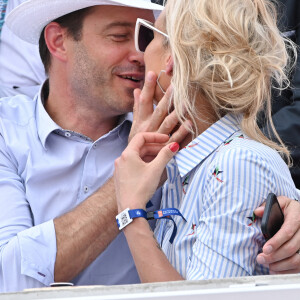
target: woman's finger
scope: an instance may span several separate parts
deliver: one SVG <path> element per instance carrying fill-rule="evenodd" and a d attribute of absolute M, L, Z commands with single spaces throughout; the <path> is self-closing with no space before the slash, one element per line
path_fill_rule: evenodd
<path fill-rule="evenodd" d="M 155 143 L 162 144 L 167 143 L 169 140 L 169 136 L 167 135 L 154 132 L 144 132 L 142 133 L 138 133 L 131 141 L 128 145 L 124 152 L 127 152 L 133 150 L 140 152 L 142 148 L 146 144 L 157 144 Z"/>
<path fill-rule="evenodd" d="M 192 127 L 192 122 L 188 120 L 181 125 L 179 127 L 175 132 L 173 132 L 170 138 L 170 141 L 168 142 L 176 142 L 180 144 L 191 132 L 190 128 Z"/>
<path fill-rule="evenodd" d="M 165 143 L 153 143 L 149 144 L 145 144 L 141 149 L 140 152 L 140 156 L 144 161 L 144 158 L 149 156 L 156 157 L 161 150 L 165 145 Z M 149 162 L 149 160 L 146 161 Z"/>
<path fill-rule="evenodd" d="M 157 75 L 153 72 L 151 71 L 146 74 L 145 81 L 143 88 L 139 96 L 139 109 L 137 117 L 141 120 L 143 120 L 147 119 L 152 115 L 153 111 L 153 101 L 156 85 L 156 81 Z"/>
<path fill-rule="evenodd" d="M 134 92 L 134 98 L 133 115 L 133 120 L 138 117 L 139 113 L 139 97 L 140 99 L 141 90 L 139 89 L 135 89 Z"/>
<path fill-rule="evenodd" d="M 160 126 L 158 130 L 159 133 L 167 134 L 169 135 L 179 123 L 178 118 L 175 111 L 173 111 L 167 116 L 166 116 L 164 120 Z"/>
<path fill-rule="evenodd" d="M 179 149 L 179 144 L 175 142 L 167 145 L 160 151 L 155 159 L 151 163 L 154 170 L 153 173 L 159 174 L 160 177 L 165 168 L 168 163 L 173 157 L 177 152 Z"/>
<path fill-rule="evenodd" d="M 172 92 L 173 90 L 171 86 L 167 89 L 165 96 L 164 94 L 164 96 L 160 101 L 156 107 L 151 118 L 151 130 L 153 131 L 157 131 L 160 127 L 166 117 L 169 113 L 170 104 L 172 96 Z"/>

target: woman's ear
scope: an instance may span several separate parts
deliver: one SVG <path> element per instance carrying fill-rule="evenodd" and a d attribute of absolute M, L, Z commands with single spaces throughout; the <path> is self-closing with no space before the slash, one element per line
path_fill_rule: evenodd
<path fill-rule="evenodd" d="M 45 41 L 49 50 L 52 56 L 56 57 L 57 59 L 61 61 L 65 61 L 66 59 L 66 52 L 65 43 L 66 29 L 62 28 L 59 24 L 55 22 L 52 22 L 46 26 L 44 33 Z"/>
<path fill-rule="evenodd" d="M 166 74 L 170 76 L 174 75 L 173 74 L 173 66 L 174 64 L 172 56 L 170 55 L 168 58 L 166 68 Z"/>

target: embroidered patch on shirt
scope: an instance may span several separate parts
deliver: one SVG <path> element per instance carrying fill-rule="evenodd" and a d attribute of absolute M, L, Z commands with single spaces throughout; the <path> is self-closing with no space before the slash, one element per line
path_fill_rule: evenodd
<path fill-rule="evenodd" d="M 189 178 L 191 177 L 187 176 L 182 183 L 183 189 L 183 193 L 186 194 L 186 189 L 185 188 L 189 183 Z"/>
<path fill-rule="evenodd" d="M 230 144 L 235 138 L 240 138 L 244 139 L 244 135 L 242 133 L 241 135 L 231 138 L 225 141 L 224 144 L 225 146 Z"/>
<path fill-rule="evenodd" d="M 232 142 L 233 138 L 230 139 L 225 141 L 224 144 L 225 146 L 230 144 Z"/>
<path fill-rule="evenodd" d="M 248 224 L 248 226 L 252 226 L 255 222 L 256 224 L 257 218 L 257 217 L 253 212 L 252 217 L 247 217 L 247 219 L 248 219 L 252 222 Z"/>
<path fill-rule="evenodd" d="M 221 183 L 223 182 L 219 177 L 218 179 L 219 174 L 223 173 L 223 171 L 220 171 L 218 166 L 217 166 L 212 174 L 217 180 L 218 181 Z"/>
<path fill-rule="evenodd" d="M 196 224 L 193 223 L 191 228 L 192 232 L 192 233 L 186 235 L 189 236 L 194 235 L 195 234 Z"/>
<path fill-rule="evenodd" d="M 200 144 L 198 143 L 194 143 L 196 144 L 192 144 L 185 147 L 183 148 L 186 149 L 195 147 Z"/>

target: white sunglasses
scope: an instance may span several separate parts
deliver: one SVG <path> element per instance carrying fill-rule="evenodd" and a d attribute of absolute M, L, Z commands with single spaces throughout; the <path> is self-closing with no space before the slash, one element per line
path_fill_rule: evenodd
<path fill-rule="evenodd" d="M 158 32 L 159 33 L 168 38 L 168 35 L 154 27 L 154 24 L 148 21 L 143 19 L 137 18 L 135 30 L 135 47 L 138 52 L 145 52 L 145 51 L 147 47 L 153 39 L 154 37 L 154 31 Z"/>

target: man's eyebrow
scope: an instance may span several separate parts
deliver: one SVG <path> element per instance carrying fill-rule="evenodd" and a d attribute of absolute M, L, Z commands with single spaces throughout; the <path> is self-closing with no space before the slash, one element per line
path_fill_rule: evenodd
<path fill-rule="evenodd" d="M 115 27 L 134 27 L 135 25 L 135 23 L 129 22 L 122 22 L 116 21 L 118 22 L 114 22 L 110 23 L 104 27 L 104 30 L 108 30 Z"/>

